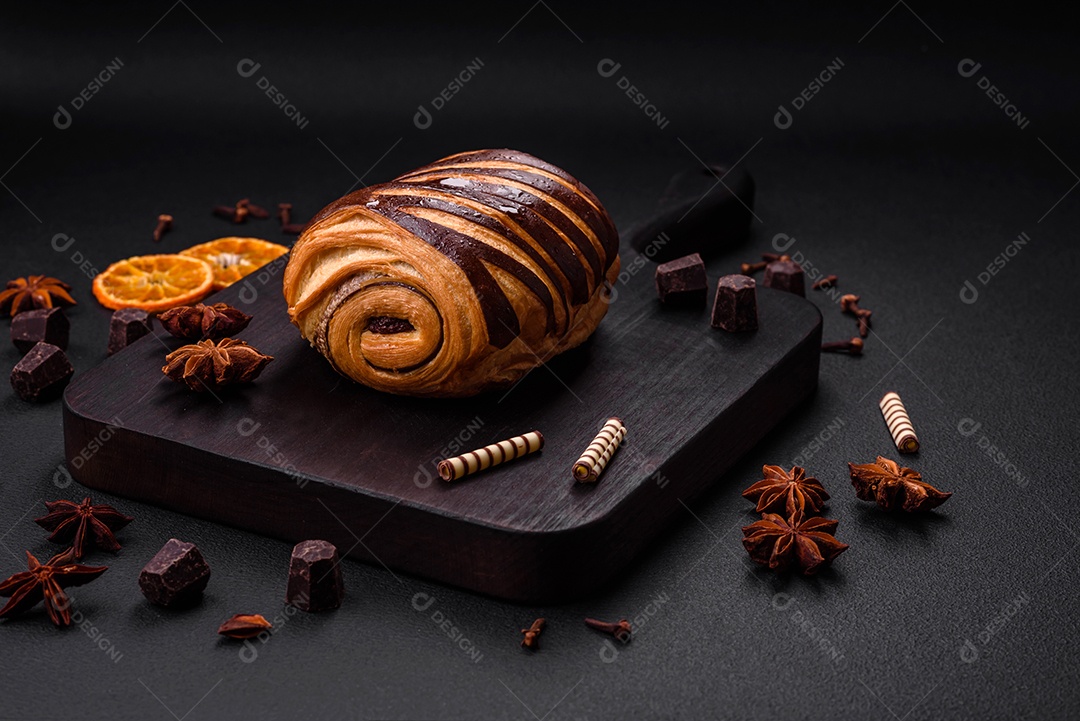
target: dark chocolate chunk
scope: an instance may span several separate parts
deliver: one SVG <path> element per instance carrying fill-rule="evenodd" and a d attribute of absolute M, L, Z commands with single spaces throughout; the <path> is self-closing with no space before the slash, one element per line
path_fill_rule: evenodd
<path fill-rule="evenodd" d="M 108 343 L 108 354 L 111 355 L 151 332 L 152 319 L 146 311 L 133 308 L 128 308 L 114 311 L 110 323 L 110 333 Z"/>
<path fill-rule="evenodd" d="M 743 239 L 752 223 L 755 185 L 750 175 L 740 167 L 730 169 L 722 165 L 711 165 L 707 168 L 699 165 L 672 177 L 650 218 L 632 228 L 629 233 L 631 246 L 655 262 L 662 263 L 696 252 L 706 257 Z"/>
<path fill-rule="evenodd" d="M 660 265 L 656 269 L 655 280 L 659 299 L 665 303 L 701 305 L 706 301 L 707 291 L 707 281 L 704 263 L 698 252 Z"/>
<path fill-rule="evenodd" d="M 11 320 L 11 340 L 22 353 L 27 353 L 39 342 L 46 342 L 63 350 L 67 348 L 69 337 L 70 323 L 61 308 L 55 307 L 31 310 L 20 313 Z"/>
<path fill-rule="evenodd" d="M 138 580 L 139 586 L 146 598 L 157 605 L 168 606 L 191 602 L 198 598 L 206 587 L 210 577 L 210 569 L 196 545 L 173 538 L 168 541 L 146 565 L 141 572 Z"/>
<path fill-rule="evenodd" d="M 804 274 L 801 266 L 789 259 L 785 260 L 781 259 L 771 262 L 766 266 L 763 283 L 764 287 L 787 291 L 805 297 L 805 285 Z"/>
<path fill-rule="evenodd" d="M 752 331 L 758 328 L 756 289 L 756 280 L 745 275 L 734 274 L 721 277 L 718 282 L 711 322 L 712 327 L 732 332 Z"/>
<path fill-rule="evenodd" d="M 20 397 L 27 401 L 42 401 L 57 397 L 67 384 L 74 372 L 73 367 L 62 349 L 49 343 L 39 342 L 17 363 L 11 374 L 11 384 Z"/>
<path fill-rule="evenodd" d="M 341 604 L 344 596 L 344 587 L 342 573 L 337 550 L 333 544 L 322 540 L 309 540 L 298 543 L 292 551 L 286 595 L 286 602 L 304 611 L 313 612 L 338 608 Z"/>

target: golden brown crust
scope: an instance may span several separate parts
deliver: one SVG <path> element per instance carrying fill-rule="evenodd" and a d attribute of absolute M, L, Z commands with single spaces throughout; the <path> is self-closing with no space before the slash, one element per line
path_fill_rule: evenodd
<path fill-rule="evenodd" d="M 537 364 L 583 342 L 595 329 L 606 312 L 606 287 L 619 273 L 618 236 L 612 221 L 593 193 L 565 172 L 530 155 L 510 150 L 486 150 L 455 154 L 405 174 L 390 182 L 365 188 L 337 200 L 318 213 L 295 244 L 283 281 L 291 320 L 339 372 L 371 387 L 394 393 L 423 396 L 466 396 L 517 380 Z"/>

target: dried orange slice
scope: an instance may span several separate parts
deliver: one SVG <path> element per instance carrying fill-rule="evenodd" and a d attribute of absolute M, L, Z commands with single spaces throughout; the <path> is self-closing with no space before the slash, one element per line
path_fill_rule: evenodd
<path fill-rule="evenodd" d="M 257 238 L 233 237 L 224 237 L 181 251 L 183 255 L 199 258 L 210 263 L 214 269 L 214 290 L 221 290 L 288 252 L 288 247 Z"/>
<path fill-rule="evenodd" d="M 195 302 L 209 294 L 213 288 L 214 270 L 206 261 L 182 255 L 165 254 L 132 257 L 112 264 L 94 279 L 92 288 L 95 296 L 100 303 L 109 309 L 138 308 L 151 312 L 155 312 Z"/>

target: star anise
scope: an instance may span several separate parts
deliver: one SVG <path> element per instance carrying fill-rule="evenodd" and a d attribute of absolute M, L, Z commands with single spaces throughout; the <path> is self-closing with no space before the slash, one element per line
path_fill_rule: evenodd
<path fill-rule="evenodd" d="M 951 497 L 952 492 L 943 492 L 921 480 L 921 474 L 909 468 L 899 466 L 896 462 L 879 456 L 875 463 L 857 465 L 849 463 L 850 476 L 858 499 L 874 501 L 882 508 L 888 510 L 900 510 L 908 512 L 927 511 L 939 506 Z"/>
<path fill-rule="evenodd" d="M 186 384 L 190 389 L 201 392 L 217 390 L 229 385 L 254 381 L 273 357 L 260 352 L 242 341 L 228 338 L 216 342 L 208 339 L 195 344 L 186 345 L 168 354 L 163 371 L 172 380 Z"/>
<path fill-rule="evenodd" d="M 19 313 L 28 310 L 76 305 L 76 301 L 70 295 L 71 286 L 55 278 L 39 275 L 33 275 L 15 279 L 8 282 L 5 289 L 0 292 L 0 313 L 7 313 L 13 317 Z"/>
<path fill-rule="evenodd" d="M 122 548 L 113 534 L 135 519 L 119 512 L 109 505 L 92 505 L 90 497 L 86 497 L 80 504 L 65 500 L 45 502 L 49 513 L 41 518 L 35 519 L 35 523 L 52 532 L 49 541 L 73 543 L 74 558 L 82 559 L 88 535 L 99 548 L 114 552 Z"/>
<path fill-rule="evenodd" d="M 50 620 L 59 628 L 71 625 L 70 601 L 63 589 L 67 587 L 83 585 L 92 581 L 106 571 L 107 567 L 93 567 L 71 563 L 74 555 L 73 549 L 69 549 L 42 564 L 27 550 L 28 570 L 15 574 L 0 583 L 0 597 L 10 597 L 9 601 L 0 611 L 0 618 L 13 616 L 26 611 L 43 601 Z"/>
<path fill-rule="evenodd" d="M 765 565 L 774 570 L 782 571 L 795 567 L 805 575 L 812 575 L 847 549 L 848 545 L 838 541 L 833 535 L 839 522 L 815 516 L 804 520 L 802 511 L 797 511 L 787 520 L 775 513 L 765 513 L 762 519 L 742 529 L 744 534 L 743 544 L 754 562 Z"/>
<path fill-rule="evenodd" d="M 253 638 L 266 631 L 271 629 L 272 625 L 266 618 L 259 614 L 236 614 L 221 624 L 218 630 L 219 634 L 236 639 L 244 639 Z"/>
<path fill-rule="evenodd" d="M 173 336 L 187 340 L 216 339 L 234 335 L 248 326 L 253 317 L 225 303 L 219 303 L 209 306 L 200 303 L 193 306 L 183 306 L 170 309 L 160 314 L 159 319 L 163 327 Z"/>
<path fill-rule="evenodd" d="M 775 465 L 763 465 L 764 479 L 753 484 L 742 493 L 743 497 L 757 502 L 756 511 L 760 513 L 768 511 L 777 512 L 783 511 L 788 517 L 796 511 L 819 512 L 830 497 L 816 477 L 806 476 L 804 468 L 794 465 L 789 473 Z"/>

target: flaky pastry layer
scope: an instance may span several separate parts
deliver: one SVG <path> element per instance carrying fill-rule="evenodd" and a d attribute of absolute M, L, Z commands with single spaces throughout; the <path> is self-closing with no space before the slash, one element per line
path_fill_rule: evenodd
<path fill-rule="evenodd" d="M 294 246 L 283 280 L 290 317 L 303 336 L 341 373 L 365 385 L 388 392 L 415 396 L 462 397 L 512 383 L 543 361 L 579 344 L 593 333 L 607 311 L 607 288 L 619 273 L 618 236 L 614 224 L 592 191 L 563 171 L 528 154 L 506 149 L 458 153 L 407 173 L 389 182 L 358 190 L 330 204 L 314 217 Z"/>

